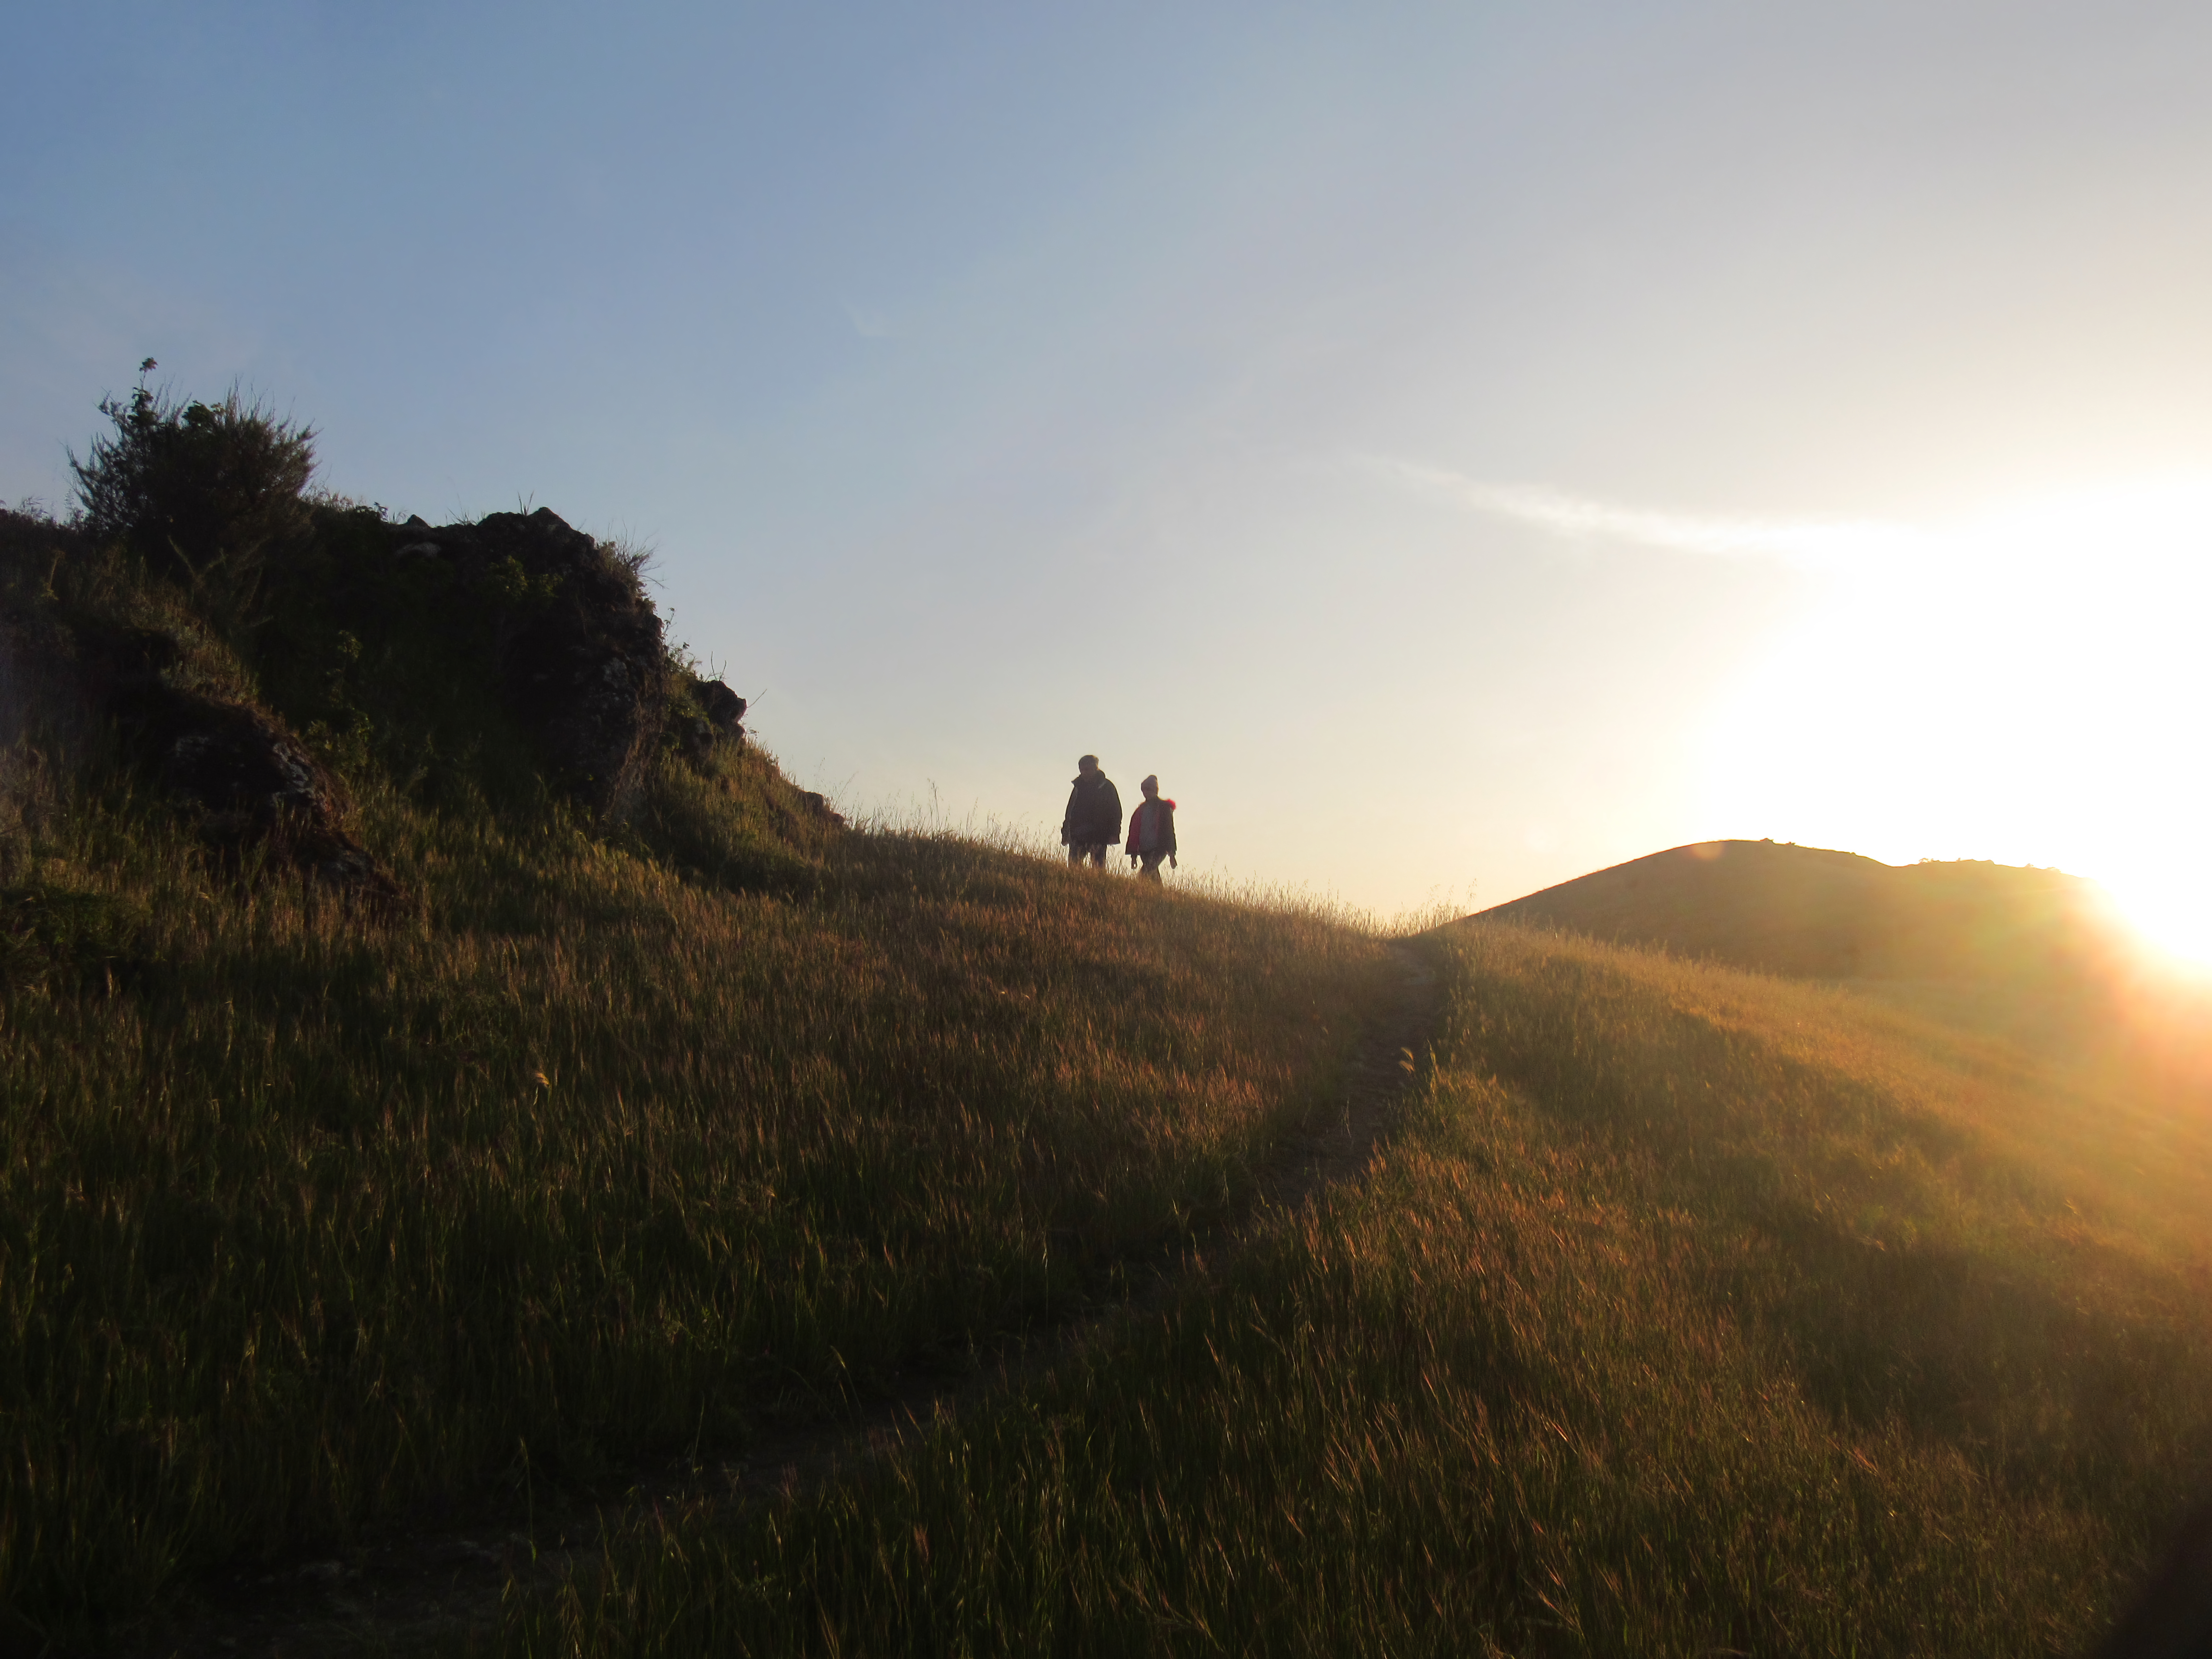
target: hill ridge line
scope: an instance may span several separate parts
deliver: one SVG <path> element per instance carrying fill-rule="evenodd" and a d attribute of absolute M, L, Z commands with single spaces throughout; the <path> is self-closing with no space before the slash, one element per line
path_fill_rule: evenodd
<path fill-rule="evenodd" d="M 1587 873 L 1477 913 L 1481 919 L 1559 929 L 1618 945 L 1663 948 L 1679 955 L 1792 976 L 1838 979 L 1936 978 L 2038 984 L 2073 993 L 2112 984 L 2123 976 L 2134 950 L 2098 884 L 2060 872 L 1963 860 L 1895 866 L 1843 850 L 1737 839 L 1684 844 Z"/>

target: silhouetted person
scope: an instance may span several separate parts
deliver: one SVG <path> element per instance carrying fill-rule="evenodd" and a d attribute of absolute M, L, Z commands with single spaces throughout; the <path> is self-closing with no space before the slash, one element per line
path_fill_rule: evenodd
<path fill-rule="evenodd" d="M 1172 866 L 1176 862 L 1175 800 L 1160 796 L 1157 775 L 1148 775 L 1140 785 L 1145 799 L 1131 815 L 1125 848 L 1133 866 L 1141 863 L 1139 878 L 1157 884 L 1163 882 L 1158 867 L 1164 859 Z"/>
<path fill-rule="evenodd" d="M 1104 868 L 1107 847 L 1116 840 L 1121 830 L 1121 801 L 1115 786 L 1101 772 L 1096 755 L 1081 756 L 1060 830 L 1060 840 L 1067 847 L 1070 866 L 1080 866 L 1087 860 L 1094 867 Z"/>

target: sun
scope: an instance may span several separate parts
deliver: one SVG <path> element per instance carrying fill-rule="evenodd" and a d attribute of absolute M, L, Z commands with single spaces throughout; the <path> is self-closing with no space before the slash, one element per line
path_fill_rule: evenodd
<path fill-rule="evenodd" d="M 2142 872 L 2124 871 L 2105 876 L 2100 883 L 2108 890 L 2121 917 L 2152 949 L 2197 972 L 2212 974 L 2212 890 L 2208 890 L 2202 872 L 2180 869 Z"/>
<path fill-rule="evenodd" d="M 1831 538 L 1807 572 L 1802 612 L 1750 663 L 1711 721 L 1708 770 L 1714 817 L 1732 833 L 1771 834 L 1902 862 L 1926 854 L 2053 866 L 2100 881 L 2143 938 L 2182 958 L 2212 964 L 2212 478 L 2119 484 L 2007 503 L 1947 525 L 1870 526 L 1863 539 Z"/>

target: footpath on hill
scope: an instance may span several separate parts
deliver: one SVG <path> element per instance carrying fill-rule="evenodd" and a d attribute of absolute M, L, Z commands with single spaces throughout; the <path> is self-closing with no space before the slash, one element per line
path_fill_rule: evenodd
<path fill-rule="evenodd" d="M 818 1491 L 898 1449 L 943 1417 L 971 1412 L 1003 1399 L 1233 1262 L 1261 1212 L 1306 1206 L 1335 1185 L 1363 1176 L 1395 1127 L 1409 1085 L 1421 1073 L 1441 1016 L 1439 975 L 1419 947 L 1394 942 L 1389 993 L 1347 1062 L 1337 1113 L 1318 1116 L 1280 1144 L 1258 1174 L 1255 1200 L 1238 1217 L 1182 1240 L 1170 1251 L 1126 1264 L 1120 1295 L 1082 1316 L 994 1344 L 969 1379 L 952 1383 L 917 1375 L 859 1413 L 759 1442 L 739 1461 L 641 1464 L 619 1501 L 600 1505 L 563 1497 L 490 1504 L 439 1522 L 380 1531 L 343 1555 L 277 1573 L 253 1571 L 201 1585 L 204 1611 L 146 1629 L 131 1650 L 152 1659 L 212 1659 L 216 1656 L 408 1650 L 489 1629 L 514 1596 L 545 1594 L 594 1561 L 641 1517 L 684 1507 L 734 1522 L 769 1500 Z"/>
<path fill-rule="evenodd" d="M 740 1516 L 760 1493 L 821 1480 L 884 1437 L 1024 1381 L 1164 1285 L 1249 1245 L 1253 1203 L 1288 1202 L 1357 1166 L 1419 1022 L 1375 1031 L 1335 1139 L 1282 1139 L 1319 1113 L 1389 989 L 1388 945 L 1321 907 L 1162 896 L 936 826 L 848 828 L 759 744 L 743 699 L 667 636 L 636 549 L 582 533 L 546 508 L 439 525 L 312 491 L 313 433 L 238 398 L 185 404 L 140 381 L 78 470 L 82 515 L 0 513 L 0 1068 L 1 1651 L 313 1651 L 414 1643 L 545 1582 L 658 1502 Z"/>
<path fill-rule="evenodd" d="M 1442 1014 L 1365 1176 L 1248 1218 L 1231 1247 L 1104 1340 L 896 1441 L 872 1467 L 734 1525 L 714 1506 L 649 1514 L 547 1596 L 512 1605 L 479 1659 L 568 1654 L 1325 1654 L 1353 1659 L 1485 1654 L 2075 1655 L 2182 1651 L 2112 1627 L 2181 1516 L 2212 1487 L 2212 1096 L 2131 1055 L 2088 1070 L 1851 994 L 1505 925 L 1443 927 L 1420 944 L 1439 976 Z"/>

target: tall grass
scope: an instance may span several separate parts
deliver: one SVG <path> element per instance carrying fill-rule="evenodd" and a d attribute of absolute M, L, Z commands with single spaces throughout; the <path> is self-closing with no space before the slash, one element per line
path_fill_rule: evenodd
<path fill-rule="evenodd" d="M 561 816 L 431 811 L 373 780 L 362 786 L 361 834 L 421 903 L 408 919 L 380 924 L 271 873 L 224 868 L 113 775 L 58 801 L 0 872 L 0 1602 L 64 1636 L 178 1591 L 198 1567 L 321 1547 L 428 1500 L 469 1498 L 522 1476 L 587 1484 L 636 1457 L 683 1449 L 739 1453 L 763 1429 L 821 1416 L 920 1366 L 958 1373 L 980 1340 L 1079 1308 L 1127 1253 L 1160 1247 L 1239 1200 L 1264 1146 L 1323 1097 L 1382 960 L 1377 941 L 1318 919 L 1161 894 L 939 836 L 830 833 L 758 751 L 742 750 L 702 777 L 672 764 L 627 837 L 600 839 Z"/>
<path fill-rule="evenodd" d="M 948 1424 L 869 1477 L 732 1528 L 698 1514 L 647 1527 L 551 1601 L 516 1612 L 491 1650 L 502 1654 L 882 1653 L 1678 1654 L 2069 1653 L 2093 1640 L 2182 1503 L 2212 1474 L 2212 1102 L 2159 1095 L 2155 1078 L 2055 1068 L 2036 1053 L 1837 993 L 1499 927 L 1473 926 L 1435 938 L 1451 1002 L 1406 1127 L 1370 1182 L 1268 1223 L 1235 1270 L 977 1421 Z"/>

